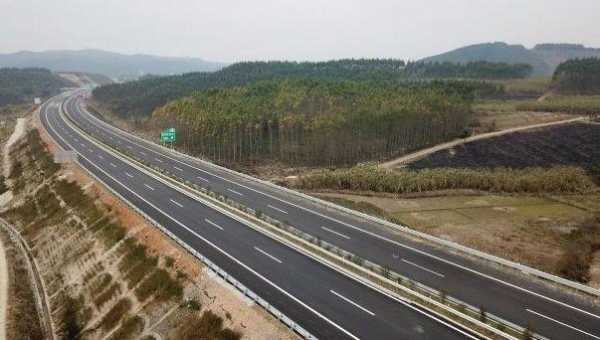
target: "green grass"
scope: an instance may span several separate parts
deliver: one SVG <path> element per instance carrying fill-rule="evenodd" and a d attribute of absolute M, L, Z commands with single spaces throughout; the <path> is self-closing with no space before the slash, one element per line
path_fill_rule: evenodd
<path fill-rule="evenodd" d="M 534 101 L 527 102 L 517 105 L 517 110 L 522 111 L 560 112 L 571 114 L 600 114 L 600 96 L 555 96 L 553 97 L 549 97 L 545 100 L 540 102 Z"/>
<path fill-rule="evenodd" d="M 501 82 L 505 87 L 506 92 L 510 94 L 532 94 L 541 95 L 546 92 L 550 83 L 551 79 L 550 77 L 531 77 L 533 78 L 516 79 L 506 80 Z"/>

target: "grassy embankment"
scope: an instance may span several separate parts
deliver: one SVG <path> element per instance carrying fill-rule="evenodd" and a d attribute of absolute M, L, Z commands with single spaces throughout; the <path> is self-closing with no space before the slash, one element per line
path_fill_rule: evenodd
<path fill-rule="evenodd" d="M 201 299 L 190 300 L 184 305 L 184 289 L 193 287 L 187 275 L 174 267 L 172 258 L 152 251 L 134 237 L 114 214 L 111 207 L 104 205 L 82 190 L 79 185 L 59 177 L 61 167 L 54 163 L 41 141 L 36 129 L 27 134 L 26 140 L 15 147 L 10 155 L 14 165 L 8 178 L 9 186 L 15 195 L 12 208 L 2 215 L 18 228 L 31 247 L 44 275 L 52 313 L 61 335 L 67 338 L 102 338 L 108 336 L 112 339 L 130 339 L 143 335 L 166 311 L 176 311 L 175 315 L 201 319 L 205 315 L 212 315 L 209 309 L 201 307 Z M 239 339 L 241 334 L 225 327 L 221 316 L 216 316 L 222 323 L 211 323 L 204 334 L 199 334 L 196 338 L 216 334 L 215 339 Z M 158 331 L 165 337 L 179 331 L 177 324 Z M 189 308 L 191 300 L 196 308 Z M 140 316 L 150 322 L 141 322 Z"/>

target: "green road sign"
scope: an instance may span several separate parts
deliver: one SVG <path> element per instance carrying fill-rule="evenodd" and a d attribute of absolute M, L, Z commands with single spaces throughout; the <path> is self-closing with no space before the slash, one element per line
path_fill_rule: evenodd
<path fill-rule="evenodd" d="M 174 142 L 176 139 L 176 133 L 174 128 L 170 128 L 161 132 L 160 137 L 161 142 Z"/>

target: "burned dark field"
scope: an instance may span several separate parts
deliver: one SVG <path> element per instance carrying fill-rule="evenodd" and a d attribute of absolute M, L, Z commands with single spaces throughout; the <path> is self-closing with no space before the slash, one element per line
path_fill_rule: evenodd
<path fill-rule="evenodd" d="M 515 168 L 538 167 L 549 167 L 557 165 L 574 165 L 589 169 L 594 166 L 600 164 L 600 124 L 574 123 L 559 126 L 524 132 L 519 132 L 466 144 L 447 150 L 440 151 L 420 160 L 413 162 L 408 166 L 412 169 L 435 168 L 447 167 L 454 168 L 487 168 L 506 167 Z"/>

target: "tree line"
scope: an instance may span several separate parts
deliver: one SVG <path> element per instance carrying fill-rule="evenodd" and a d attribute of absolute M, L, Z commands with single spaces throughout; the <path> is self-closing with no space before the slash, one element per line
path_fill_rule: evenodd
<path fill-rule="evenodd" d="M 71 86 L 73 86 L 73 84 L 48 70 L 40 68 L 27 68 L 23 69 L 13 68 L 0 68 L 0 106 L 11 104 L 20 104 L 31 101 L 36 97 L 45 98 L 59 93 L 61 88 Z"/>
<path fill-rule="evenodd" d="M 184 98 L 173 101 L 155 111 L 149 123 L 154 131 L 174 126 L 178 131 L 178 147 L 191 154 L 201 155 L 222 163 L 252 162 L 267 159 L 282 161 L 291 164 L 316 165 L 339 165 L 386 158 L 453 138 L 462 133 L 470 117 L 471 111 L 472 90 L 445 82 L 414 84 L 409 86 L 383 82 L 334 81 L 307 79 L 286 79 L 260 82 L 241 87 L 205 90 Z"/>
<path fill-rule="evenodd" d="M 600 94 L 600 58 L 585 58 L 583 59 L 574 59 L 563 62 L 557 68 L 554 73 L 552 81 L 552 87 L 559 92 L 566 94 Z"/>
<path fill-rule="evenodd" d="M 489 79 L 524 76 L 526 67 L 520 64 L 512 65 L 501 63 L 469 63 L 465 64 L 435 63 L 409 63 L 396 59 L 345 59 L 325 62 L 285 62 L 281 61 L 259 62 L 243 62 L 234 64 L 212 73 L 190 73 L 181 75 L 162 77 L 150 77 L 142 80 L 99 87 L 93 93 L 95 99 L 106 108 L 123 118 L 134 119 L 144 119 L 149 117 L 154 109 L 172 100 L 189 95 L 194 92 L 214 88 L 229 88 L 246 85 L 258 81 L 291 78 L 303 78 L 332 81 L 370 81 L 400 83 L 419 81 L 423 79 L 448 78 L 479 79 Z M 499 85 L 490 86 L 480 83 L 486 92 L 493 88 L 496 92 Z"/>

